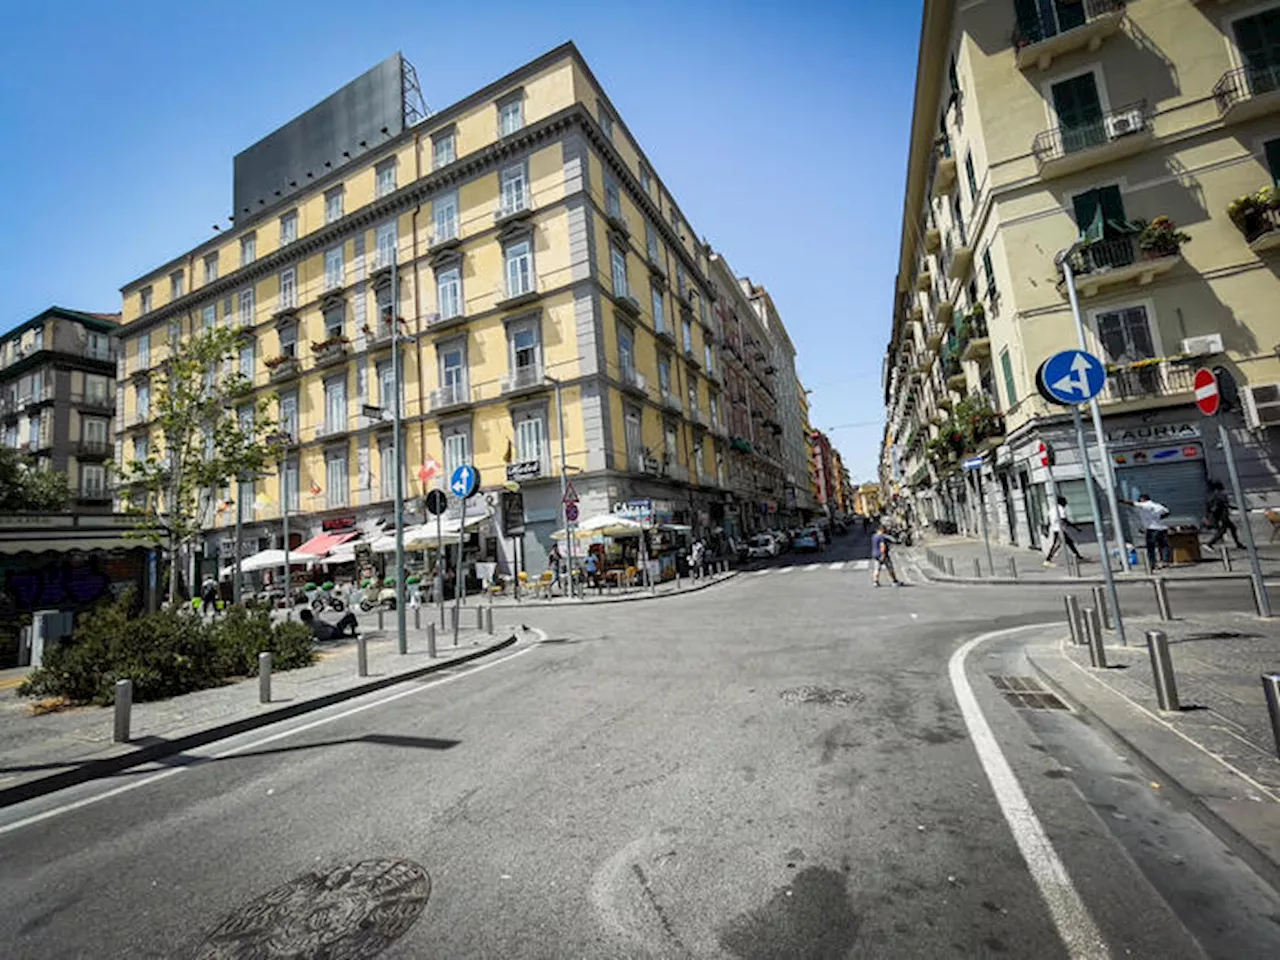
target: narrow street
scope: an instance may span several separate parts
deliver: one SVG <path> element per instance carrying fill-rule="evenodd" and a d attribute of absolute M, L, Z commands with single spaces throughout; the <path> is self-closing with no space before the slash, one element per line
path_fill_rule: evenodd
<path fill-rule="evenodd" d="M 1049 591 L 913 586 L 871 589 L 867 539 L 855 531 L 824 553 L 684 597 L 580 609 L 527 611 L 548 639 L 486 664 L 391 691 L 88 786 L 72 807 L 59 795 L 5 810 L 0 818 L 0 941 L 8 958 L 250 956 L 204 938 L 250 902 L 302 874 L 369 860 L 407 860 L 429 875 L 397 927 L 355 956 L 829 958 L 851 956 L 1181 957 L 1275 955 L 1280 948 L 1280 898 L 1238 864 L 1169 797 L 1148 789 L 1139 799 L 1147 821 L 1117 820 L 1116 784 L 1142 793 L 1143 776 L 1073 713 L 1016 711 L 985 675 L 1019 670 L 1015 627 L 1057 619 L 1057 599 Z M 988 777 L 949 668 L 962 641 L 1005 630 L 959 664 L 978 709 L 1069 883 L 1042 897 L 1043 862 L 1034 877 Z M 261 912 L 230 925 L 246 937 L 263 936 Z M 1087 780 L 1058 759 L 1063 750 L 1097 768 Z M 1159 833 L 1161 856 L 1129 855 Z M 338 927 L 360 903 L 342 903 L 328 919 Z M 1176 850 L 1196 850 L 1194 884 Z"/>

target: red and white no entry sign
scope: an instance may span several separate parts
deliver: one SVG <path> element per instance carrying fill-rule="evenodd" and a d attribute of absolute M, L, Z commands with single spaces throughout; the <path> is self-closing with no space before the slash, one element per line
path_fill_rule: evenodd
<path fill-rule="evenodd" d="M 1196 403 L 1200 411 L 1206 416 L 1213 416 L 1218 412 L 1221 400 L 1216 376 L 1208 368 L 1200 368 L 1195 373 L 1193 383 Z"/>

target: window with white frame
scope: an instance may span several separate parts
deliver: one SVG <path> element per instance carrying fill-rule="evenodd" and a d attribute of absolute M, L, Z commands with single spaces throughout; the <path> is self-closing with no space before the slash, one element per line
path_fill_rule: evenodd
<path fill-rule="evenodd" d="M 346 507 L 348 499 L 348 483 L 347 450 L 327 450 L 326 455 L 327 507 Z"/>
<path fill-rule="evenodd" d="M 150 418 L 150 405 L 151 395 L 149 383 L 141 383 L 136 386 L 135 405 L 137 415 L 139 419 L 145 420 Z"/>
<path fill-rule="evenodd" d="M 284 468 L 282 503 L 282 511 L 289 512 L 296 510 L 299 503 L 299 460 L 295 457 L 291 457 L 285 461 Z"/>
<path fill-rule="evenodd" d="M 609 177 L 605 182 L 606 213 L 609 218 L 621 219 L 622 213 L 619 190 L 617 183 Z"/>
<path fill-rule="evenodd" d="M 683 347 L 686 353 L 688 354 L 693 352 L 692 322 L 688 319 L 684 319 L 682 325 Z"/>
<path fill-rule="evenodd" d="M 521 385 L 528 385 L 540 378 L 539 346 L 537 332 L 532 321 L 511 326 L 509 331 L 511 352 L 510 357 L 511 367 Z"/>
<path fill-rule="evenodd" d="M 82 439 L 87 442 L 104 448 L 108 439 L 108 424 L 105 419 L 97 418 L 85 418 L 81 420 L 82 432 Z"/>
<path fill-rule="evenodd" d="M 395 258 L 397 246 L 397 223 L 393 220 L 377 226 L 376 235 L 376 250 L 377 264 L 378 268 L 390 266 Z"/>
<path fill-rule="evenodd" d="M 339 245 L 325 251 L 325 290 L 328 291 L 341 288 L 344 282 L 345 275 L 343 246 Z"/>
<path fill-rule="evenodd" d="M 240 266 L 243 267 L 252 263 L 256 258 L 256 233 L 250 233 L 240 238 Z"/>
<path fill-rule="evenodd" d="M 619 365 L 624 380 L 634 379 L 635 371 L 634 334 L 630 328 L 620 324 L 617 331 L 618 343 Z"/>
<path fill-rule="evenodd" d="M 326 191 L 324 195 L 325 209 L 325 221 L 327 225 L 341 219 L 344 213 L 344 189 L 341 185 Z"/>
<path fill-rule="evenodd" d="M 170 274 L 170 300 L 174 301 L 182 297 L 185 293 L 185 274 L 181 269 Z"/>
<path fill-rule="evenodd" d="M 398 315 L 398 310 L 393 309 L 392 287 L 389 282 L 378 287 L 375 292 L 376 310 L 376 328 L 380 336 L 388 334 L 392 331 L 393 316 Z"/>
<path fill-rule="evenodd" d="M 80 464 L 81 496 L 87 498 L 92 498 L 96 499 L 104 497 L 106 493 L 106 475 L 104 466 L 100 464 Z"/>
<path fill-rule="evenodd" d="M 148 370 L 151 366 L 151 352 L 150 348 L 151 340 L 151 335 L 149 331 L 142 334 L 138 339 L 137 354 L 138 352 L 137 365 L 137 369 L 142 370 Z"/>
<path fill-rule="evenodd" d="M 388 359 L 378 362 L 377 367 L 377 375 L 379 391 L 379 402 L 383 410 L 387 415 L 393 413 L 395 408 L 395 383 L 394 368 L 392 362 Z M 402 377 L 399 405 L 402 415 L 404 408 L 404 386 Z"/>
<path fill-rule="evenodd" d="M 100 402 L 107 402 L 110 397 L 108 378 L 99 374 L 85 374 L 85 390 L 87 398 Z"/>
<path fill-rule="evenodd" d="M 614 121 L 612 116 L 601 101 L 598 105 L 598 111 L 600 124 L 602 131 L 607 138 L 612 142 L 614 134 Z"/>
<path fill-rule="evenodd" d="M 533 288 L 532 251 L 531 241 L 526 238 L 507 245 L 504 250 L 505 258 L 506 293 L 509 298 L 532 292 Z"/>
<path fill-rule="evenodd" d="M 442 319 L 447 319 L 458 316 L 462 313 L 462 298 L 460 269 L 455 266 L 440 271 L 437 275 L 438 310 Z"/>
<path fill-rule="evenodd" d="M 719 426 L 719 405 L 718 398 L 714 393 L 709 396 L 709 411 L 710 421 L 713 426 Z"/>
<path fill-rule="evenodd" d="M 693 455 L 691 468 L 696 479 L 701 472 L 703 461 L 703 442 L 700 440 L 695 440 L 693 448 Z"/>
<path fill-rule="evenodd" d="M 651 289 L 651 302 L 655 328 L 656 332 L 662 332 L 665 328 L 665 321 L 662 290 L 657 285 L 653 285 Z"/>
<path fill-rule="evenodd" d="M 545 447 L 545 422 L 542 413 L 527 415 L 515 423 L 515 437 L 516 457 L 519 462 L 532 462 L 543 463 Z"/>
<path fill-rule="evenodd" d="M 1107 362 L 1115 364 L 1131 363 L 1156 356 L 1154 339 L 1146 307 L 1137 305 L 1094 314 L 1098 338 L 1101 343 Z"/>
<path fill-rule="evenodd" d="M 380 494 L 382 499 L 393 499 L 395 495 L 395 450 L 394 443 L 389 441 L 379 443 L 379 474 Z"/>
<path fill-rule="evenodd" d="M 325 407 L 325 433 L 330 434 L 345 431 L 347 426 L 347 385 L 345 375 L 326 380 L 324 385 Z"/>
<path fill-rule="evenodd" d="M 636 408 L 628 408 L 625 413 L 624 432 L 625 443 L 629 464 L 633 469 L 637 468 L 644 451 L 642 435 L 642 412 Z"/>
<path fill-rule="evenodd" d="M 297 276 L 295 267 L 287 267 L 279 273 L 279 310 L 297 308 Z"/>
<path fill-rule="evenodd" d="M 297 240 L 298 217 L 296 209 L 285 212 L 279 219 L 280 241 L 280 246 L 283 247 Z"/>
<path fill-rule="evenodd" d="M 464 428 L 453 428 L 453 431 L 444 437 L 445 475 L 452 476 L 453 472 L 459 467 L 470 463 L 470 451 L 469 434 Z"/>
<path fill-rule="evenodd" d="M 465 401 L 467 390 L 467 371 L 464 345 L 460 341 L 438 348 L 441 387 L 448 403 Z"/>
<path fill-rule="evenodd" d="M 246 337 L 240 341 L 238 354 L 239 370 L 240 374 L 252 381 L 254 376 L 256 346 L 254 337 Z"/>
<path fill-rule="evenodd" d="M 456 239 L 458 235 L 458 198 L 456 193 L 450 193 L 439 196 L 433 202 L 434 238 L 435 243 Z"/>
<path fill-rule="evenodd" d="M 281 394 L 278 399 L 280 427 L 284 434 L 296 441 L 299 435 L 298 406 L 298 393 L 290 392 L 285 394 Z"/>
<path fill-rule="evenodd" d="M 297 358 L 297 341 L 298 331 L 296 323 L 285 323 L 280 326 L 278 330 L 280 349 L 280 355 L 284 357 Z"/>
<path fill-rule="evenodd" d="M 645 165 L 641 164 L 639 168 L 641 187 L 647 194 L 651 192 L 651 183 L 652 185 L 651 175 L 648 169 Z"/>
<path fill-rule="evenodd" d="M 523 104 L 522 97 L 516 96 L 500 103 L 498 107 L 499 131 L 499 136 L 507 136 L 523 128 Z"/>
<path fill-rule="evenodd" d="M 216 327 L 217 323 L 217 308 L 216 303 L 206 304 L 202 309 L 202 324 L 204 332 L 207 333 Z"/>
<path fill-rule="evenodd" d="M 203 259 L 203 281 L 206 285 L 216 281 L 218 274 L 218 263 L 219 259 L 217 251 L 206 255 Z"/>
<path fill-rule="evenodd" d="M 241 326 L 251 327 L 254 322 L 254 290 L 251 286 L 239 292 L 238 297 L 238 319 Z"/>
<path fill-rule="evenodd" d="M 671 372 L 671 362 L 666 356 L 659 356 L 658 363 L 659 383 L 661 391 L 665 396 L 671 394 L 672 383 Z"/>
<path fill-rule="evenodd" d="M 142 288 L 139 292 L 139 310 L 140 314 L 150 313 L 153 308 L 153 292 L 152 287 L 148 285 Z"/>
<path fill-rule="evenodd" d="M 627 261 L 625 251 L 616 245 L 610 244 L 610 252 L 612 279 L 614 295 L 618 297 L 627 297 L 628 293 Z"/>
<path fill-rule="evenodd" d="M 326 339 L 333 339 L 345 336 L 345 304 L 337 303 L 324 310 L 324 316 Z"/>
<path fill-rule="evenodd" d="M 687 391 L 689 404 L 689 412 L 692 414 L 698 410 L 698 387 L 696 379 L 690 375 L 687 379 L 688 383 L 688 387 Z"/>
<path fill-rule="evenodd" d="M 664 424 L 664 430 L 663 434 L 664 442 L 664 462 L 668 465 L 675 465 L 678 461 L 678 438 L 677 429 L 674 423 L 667 420 Z"/>
<path fill-rule="evenodd" d="M 503 169 L 500 175 L 500 199 L 502 216 L 525 210 L 528 205 L 528 197 L 526 166 L 522 163 Z"/>
<path fill-rule="evenodd" d="M 149 439 L 145 436 L 135 436 L 132 443 L 133 449 L 132 457 L 135 462 L 141 463 L 147 461 L 149 454 Z"/>
<path fill-rule="evenodd" d="M 382 198 L 396 191 L 396 176 L 397 162 L 395 156 L 378 163 L 375 168 L 375 198 Z"/>
<path fill-rule="evenodd" d="M 706 373 L 710 376 L 714 374 L 714 357 L 712 348 L 710 343 L 704 342 L 704 361 Z"/>
<path fill-rule="evenodd" d="M 651 262 L 658 263 L 660 259 L 660 251 L 658 237 L 656 231 L 652 225 L 646 222 L 645 226 L 646 238 L 646 248 Z"/>
<path fill-rule="evenodd" d="M 452 130 L 437 134 L 433 139 L 433 169 L 437 170 L 453 162 L 456 158 L 456 133 Z"/>

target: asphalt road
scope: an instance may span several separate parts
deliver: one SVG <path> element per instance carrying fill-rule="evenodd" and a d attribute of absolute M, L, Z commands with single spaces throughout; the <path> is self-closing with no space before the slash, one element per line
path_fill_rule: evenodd
<path fill-rule="evenodd" d="M 1267 925 L 1280 932 L 1280 901 L 1248 875 L 1226 874 L 1230 859 L 1165 797 L 1141 797 L 1152 823 L 1116 829 L 1113 775 L 1089 782 L 1065 775 L 1061 755 L 1142 781 L 1074 714 L 1030 717 L 1004 700 L 986 674 L 1019 670 L 1015 632 L 994 637 L 958 665 L 986 736 L 977 735 L 952 669 L 952 655 L 971 637 L 1059 618 L 1060 597 L 1054 590 L 925 586 L 871 588 L 865 535 L 854 532 L 817 557 L 790 558 L 699 593 L 657 601 L 519 612 L 549 638 L 485 665 L 394 690 L 150 768 L 2 812 L 0 823 L 0 954 L 8 958 L 323 956 L 424 958 L 588 958 L 1097 957 L 1275 956 Z M 1200 853 L 1207 877 L 1188 883 L 1185 861 L 1130 853 L 1154 832 Z M 1009 782 L 989 775 L 993 747 L 1026 802 L 1009 824 Z M 341 954 L 298 953 L 328 937 L 345 937 Z M 251 953 L 267 940 L 296 952 Z M 353 873 L 341 866 L 380 860 Z"/>

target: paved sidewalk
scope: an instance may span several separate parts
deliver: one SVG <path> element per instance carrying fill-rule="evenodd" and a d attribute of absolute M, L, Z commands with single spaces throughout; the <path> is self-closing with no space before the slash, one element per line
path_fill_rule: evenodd
<path fill-rule="evenodd" d="M 1152 618 L 1125 618 L 1130 647 L 1107 645 L 1107 670 L 1091 668 L 1088 647 L 1076 646 L 1058 630 L 1060 642 L 1029 646 L 1025 652 L 1036 668 L 1075 703 L 1091 713 L 1161 772 L 1164 778 L 1207 811 L 1210 825 L 1242 839 L 1270 863 L 1263 865 L 1274 881 L 1280 878 L 1280 768 L 1260 680 L 1261 672 L 1280 669 L 1280 625 L 1245 614 L 1222 614 L 1210 621 L 1187 619 L 1165 622 Z M 1159 710 L 1145 638 L 1148 629 L 1161 629 L 1167 633 L 1182 710 L 1168 713 Z"/>
<path fill-rule="evenodd" d="M 182 741 L 231 725 L 238 728 L 205 738 L 203 743 L 313 709 L 437 669 L 464 657 L 475 658 L 520 634 L 520 625 L 497 621 L 493 636 L 472 629 L 460 631 L 458 647 L 453 645 L 451 634 L 440 634 L 436 658 L 428 657 L 426 632 L 409 631 L 409 654 L 397 654 L 394 629 L 367 634 L 368 676 L 358 676 L 355 640 L 321 645 L 319 661 L 310 667 L 273 674 L 270 705 L 258 703 L 258 681 L 255 677 L 161 701 L 133 705 L 131 743 L 113 743 L 113 709 L 93 706 L 75 707 L 37 715 L 34 700 L 16 696 L 16 684 L 0 690 L 0 806 L 115 769 L 121 769 L 191 747 Z"/>

